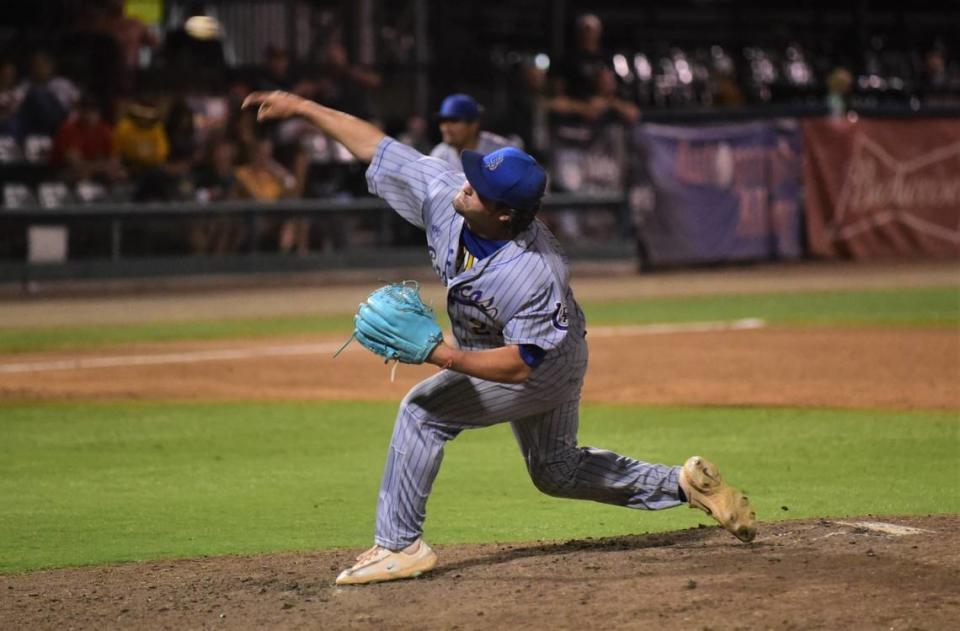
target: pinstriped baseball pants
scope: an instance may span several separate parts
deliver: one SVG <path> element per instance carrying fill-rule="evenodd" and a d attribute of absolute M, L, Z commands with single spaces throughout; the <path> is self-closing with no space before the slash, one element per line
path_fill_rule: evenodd
<path fill-rule="evenodd" d="M 558 403 L 556 388 L 494 383 L 445 369 L 414 387 L 402 401 L 396 420 L 378 499 L 375 542 L 388 549 L 399 550 L 413 543 L 422 533 L 428 497 L 442 461 L 444 445 L 465 429 L 485 427 L 504 422 L 510 422 L 533 482 L 540 491 L 554 496 L 590 500 L 639 509 L 658 510 L 679 505 L 678 488 L 679 467 L 645 463 L 605 450 L 577 446 L 580 384 L 569 390 L 569 400 Z"/>

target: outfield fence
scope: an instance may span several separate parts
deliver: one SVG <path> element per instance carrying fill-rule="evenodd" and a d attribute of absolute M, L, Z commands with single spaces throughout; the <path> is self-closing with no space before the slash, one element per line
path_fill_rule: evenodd
<path fill-rule="evenodd" d="M 806 257 L 867 259 L 960 257 L 960 142 L 960 117 L 946 112 L 861 117 L 852 112 L 845 116 L 764 117 L 752 120 L 677 119 L 674 123 L 645 121 L 627 128 L 619 123 L 559 126 L 549 162 L 552 187 L 565 192 L 548 194 L 541 215 L 572 258 L 634 260 L 643 268 L 739 261 L 792 260 Z M 0 282 L 29 284 L 45 280 L 140 277 L 218 273 L 287 272 L 336 269 L 417 266 L 427 262 L 422 233 L 399 218 L 383 201 L 370 197 L 316 198 L 268 202 L 63 203 L 40 194 L 40 205 L 0 207 Z M 296 231 L 298 241 L 292 246 L 288 236 Z"/>
<path fill-rule="evenodd" d="M 18 260 L 0 260 L 0 282 L 22 282 L 25 286 L 36 281 L 93 278 L 120 278 L 219 273 L 288 272 L 358 268 L 387 268 L 428 263 L 420 232 L 405 224 L 384 201 L 372 198 L 337 200 L 283 200 L 275 202 L 171 203 L 96 203 L 81 205 L 67 205 L 46 209 L 0 209 L 0 233 L 8 240 L 20 240 L 23 256 Z M 609 229 L 605 238 L 565 244 L 571 259 L 626 259 L 635 256 L 636 242 L 624 195 L 618 194 L 549 194 L 544 200 L 542 216 L 549 222 L 561 216 L 605 215 Z M 301 254 L 278 253 L 274 248 L 264 248 L 263 233 L 278 222 L 290 219 L 304 219 L 334 235 L 333 243 L 326 248 Z M 231 221 L 243 226 L 246 234 L 242 249 L 224 254 L 191 254 L 185 238 L 190 225 L 210 221 Z M 167 238 L 182 238 L 180 251 L 165 255 L 144 254 L 143 239 L 157 239 L 166 226 Z M 77 231 L 98 242 L 98 252 L 84 258 L 67 257 L 67 245 Z"/>

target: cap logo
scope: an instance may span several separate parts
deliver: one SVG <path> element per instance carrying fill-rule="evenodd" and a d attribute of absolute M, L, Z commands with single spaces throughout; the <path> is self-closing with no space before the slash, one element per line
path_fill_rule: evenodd
<path fill-rule="evenodd" d="M 491 171 L 496 170 L 501 164 L 504 158 L 501 154 L 486 161 L 484 167 Z"/>

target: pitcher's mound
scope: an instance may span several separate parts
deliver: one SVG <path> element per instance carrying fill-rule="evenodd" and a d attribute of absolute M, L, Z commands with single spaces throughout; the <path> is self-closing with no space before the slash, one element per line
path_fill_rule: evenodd
<path fill-rule="evenodd" d="M 797 629 L 820 628 L 946 629 L 960 620 L 960 516 L 946 515 L 903 518 L 870 517 L 764 523 L 754 544 L 742 544 L 718 528 L 562 542 L 468 546 L 436 546 L 441 559 L 436 571 L 418 579 L 360 587 L 335 587 L 332 581 L 339 570 L 351 564 L 355 550 L 153 562 L 107 567 L 58 570 L 0 577 L 0 628 L 108 628 L 165 629 L 204 628 L 537 629 Z"/>

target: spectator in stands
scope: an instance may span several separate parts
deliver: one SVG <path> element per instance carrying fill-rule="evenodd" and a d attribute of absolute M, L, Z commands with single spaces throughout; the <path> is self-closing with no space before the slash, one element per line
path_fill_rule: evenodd
<path fill-rule="evenodd" d="M 852 92 L 853 77 L 850 71 L 842 67 L 837 67 L 827 76 L 826 83 L 828 92 L 826 98 L 826 102 L 830 115 L 836 117 L 844 116 L 849 106 Z"/>
<path fill-rule="evenodd" d="M 368 120 L 375 117 L 371 100 L 372 92 L 381 86 L 381 77 L 377 72 L 353 63 L 349 59 L 346 48 L 338 39 L 333 39 L 325 45 L 321 52 L 317 86 L 317 99 L 328 106 Z"/>
<path fill-rule="evenodd" d="M 203 158 L 194 168 L 192 174 L 196 199 L 202 202 L 218 202 L 236 198 L 238 193 L 236 176 L 235 172 L 236 166 L 237 149 L 236 145 L 225 137 L 221 136 L 212 139 L 207 148 L 206 154 Z"/>
<path fill-rule="evenodd" d="M 939 43 L 927 51 L 924 57 L 924 66 L 922 75 L 925 85 L 926 91 L 944 91 L 950 88 L 950 76 L 948 72 L 948 66 L 946 54 L 944 47 Z"/>
<path fill-rule="evenodd" d="M 114 150 L 116 155 L 133 174 L 139 174 L 149 169 L 160 167 L 166 162 L 170 149 L 167 133 L 160 119 L 158 109 L 154 103 L 145 99 L 137 99 L 129 104 L 125 115 L 118 123 L 114 132 Z"/>
<path fill-rule="evenodd" d="M 273 142 L 266 138 L 260 138 L 256 144 L 248 162 L 235 170 L 238 194 L 242 198 L 269 202 L 295 196 L 298 190 L 298 182 L 295 176 L 273 158 Z M 298 219 L 288 219 L 274 225 L 280 251 L 289 252 L 299 240 L 296 232 Z"/>
<path fill-rule="evenodd" d="M 288 192 L 288 197 L 295 198 L 303 198 L 305 192 L 310 160 L 308 152 L 299 144 L 289 144 L 278 148 L 278 153 L 282 153 L 281 164 L 289 170 L 294 179 L 294 188 Z M 310 228 L 311 221 L 306 217 L 292 217 L 282 223 L 278 240 L 279 250 L 284 253 L 293 252 L 301 256 L 307 254 L 309 250 Z"/>
<path fill-rule="evenodd" d="M 224 202 L 238 197 L 238 187 L 235 174 L 237 149 L 235 144 L 223 136 L 212 138 L 207 148 L 206 154 L 193 171 L 193 186 L 196 200 L 202 202 Z M 193 252 L 199 254 L 207 253 L 221 255 L 236 253 L 247 234 L 246 224 L 243 219 L 226 215 L 215 215 L 207 219 L 202 219 L 192 222 L 189 236 Z"/>
<path fill-rule="evenodd" d="M 176 100 L 171 106 L 165 124 L 170 149 L 167 161 L 167 169 L 172 172 L 184 177 L 188 175 L 194 164 L 199 158 L 199 150 L 192 111 L 183 98 Z"/>
<path fill-rule="evenodd" d="M 124 9 L 125 4 L 124 0 L 108 0 L 98 20 L 100 29 L 115 39 L 120 49 L 120 55 L 126 75 L 124 79 L 128 89 L 132 88 L 140 65 L 140 52 L 144 47 L 154 51 L 159 47 L 160 41 L 150 28 L 137 17 L 125 14 Z"/>
<path fill-rule="evenodd" d="M 636 104 L 619 97 L 617 79 L 612 69 L 605 67 L 597 68 L 595 79 L 595 94 L 590 100 L 590 106 L 599 118 L 608 118 L 613 122 L 620 122 L 630 124 L 637 122 L 640 118 L 640 111 Z"/>
<path fill-rule="evenodd" d="M 101 102 L 103 116 L 110 121 L 115 119 L 115 98 L 118 91 L 122 86 L 123 64 L 120 50 L 117 40 L 103 28 L 104 13 L 107 9 L 102 1 L 74 3 L 73 19 L 59 43 L 59 50 L 64 52 L 60 62 L 60 68 L 68 75 L 84 86 L 84 93 L 93 95 Z"/>
<path fill-rule="evenodd" d="M 256 89 L 265 91 L 280 90 L 296 93 L 307 98 L 312 98 L 316 90 L 315 85 L 311 82 L 304 80 L 296 67 L 292 64 L 286 49 L 271 44 L 267 46 L 264 52 L 264 62 L 254 82 Z"/>
<path fill-rule="evenodd" d="M 948 50 L 942 42 L 938 41 L 924 54 L 923 65 L 919 76 L 918 89 L 926 104 L 930 106 L 955 108 L 960 106 L 960 64 L 948 57 Z"/>
<path fill-rule="evenodd" d="M 711 100 L 713 105 L 720 107 L 739 107 L 745 105 L 745 97 L 736 77 L 736 73 L 734 68 L 731 64 L 729 67 L 718 68 L 715 73 L 710 84 L 711 90 Z"/>
<path fill-rule="evenodd" d="M 430 155 L 445 161 L 457 170 L 462 170 L 461 152 L 465 150 L 477 151 L 486 154 L 511 144 L 507 139 L 497 135 L 480 129 L 480 119 L 482 108 L 473 97 L 466 94 L 459 93 L 449 95 L 442 102 L 438 115 L 442 142 L 433 148 Z"/>
<path fill-rule="evenodd" d="M 255 112 L 251 110 L 241 110 L 238 102 L 232 109 L 226 125 L 226 135 L 238 144 L 237 150 L 241 161 L 247 161 L 255 152 L 259 139 Z"/>
<path fill-rule="evenodd" d="M 598 103 L 592 100 L 597 94 L 597 76 L 602 68 L 611 68 L 610 56 L 606 54 L 602 47 L 602 21 L 594 14 L 583 14 L 578 17 L 575 24 L 575 48 L 567 57 L 561 60 L 552 68 L 551 87 L 552 97 L 548 103 L 549 109 L 562 116 L 594 120 L 603 114 L 605 108 L 597 109 Z"/>
<path fill-rule="evenodd" d="M 19 137 L 19 130 L 17 118 L 17 114 L 23 94 L 17 84 L 18 75 L 16 66 L 10 59 L 1 59 L 0 64 L 0 135 Z"/>
<path fill-rule="evenodd" d="M 116 86 L 123 94 L 130 93 L 134 89 L 137 75 L 140 65 L 141 50 L 145 48 L 151 51 L 158 49 L 160 42 L 159 38 L 137 17 L 125 14 L 125 0 L 108 0 L 97 16 L 94 26 L 96 30 L 113 38 L 116 42 L 120 58 L 120 66 L 121 72 L 118 78 L 120 85 Z"/>
<path fill-rule="evenodd" d="M 128 170 L 135 184 L 134 201 L 167 201 L 182 198 L 184 192 L 181 186 L 183 179 L 179 173 L 167 169 L 166 164 L 170 151 L 169 139 L 157 107 L 153 102 L 145 99 L 138 99 L 129 104 L 125 115 L 118 123 L 114 131 L 114 152 Z"/>
<path fill-rule="evenodd" d="M 433 144 L 430 140 L 428 134 L 428 123 L 424 118 L 418 115 L 411 115 L 406 122 L 406 127 L 397 135 L 397 139 L 402 143 L 415 148 L 422 153 L 427 154 L 431 151 Z"/>
<path fill-rule="evenodd" d="M 942 89 L 946 87 L 946 66 L 944 52 L 938 48 L 933 48 L 928 50 L 924 58 L 924 77 L 927 88 Z"/>
<path fill-rule="evenodd" d="M 547 109 L 547 72 L 537 65 L 532 57 L 514 65 L 511 69 L 507 102 L 503 115 L 503 128 L 519 135 L 526 151 L 540 160 L 546 162 L 550 142 Z"/>
<path fill-rule="evenodd" d="M 18 120 L 22 136 L 36 135 L 52 137 L 57 131 L 80 96 L 80 92 L 72 82 L 55 74 L 56 68 L 53 58 L 47 53 L 40 51 L 31 56 L 28 79 L 21 86 L 23 96 L 18 112 Z"/>
<path fill-rule="evenodd" d="M 113 131 L 110 125 L 103 120 L 97 103 L 90 95 L 84 95 L 56 134 L 51 154 L 51 164 L 56 168 L 64 170 L 67 178 L 73 182 L 95 179 L 108 184 L 122 179 L 124 175 L 123 168 L 113 154 Z"/>

